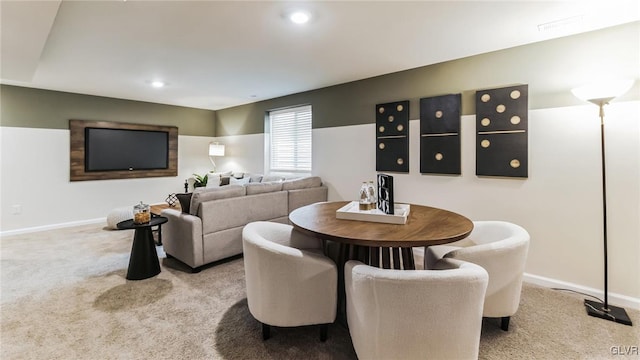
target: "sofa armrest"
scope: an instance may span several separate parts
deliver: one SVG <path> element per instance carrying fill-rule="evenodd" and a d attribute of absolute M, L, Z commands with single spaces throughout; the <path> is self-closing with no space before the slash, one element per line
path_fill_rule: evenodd
<path fill-rule="evenodd" d="M 183 262 L 193 268 L 203 265 L 203 244 L 202 221 L 199 217 L 183 213 L 177 210 L 171 209 L 163 209 L 161 215 L 168 218 L 168 222 L 163 225 L 163 247 L 166 253 Z"/>
<path fill-rule="evenodd" d="M 328 188 L 323 185 L 323 186 L 300 189 L 288 190 L 288 209 L 289 213 L 298 208 L 304 206 L 318 202 L 323 202 L 327 201 L 328 193 Z"/>

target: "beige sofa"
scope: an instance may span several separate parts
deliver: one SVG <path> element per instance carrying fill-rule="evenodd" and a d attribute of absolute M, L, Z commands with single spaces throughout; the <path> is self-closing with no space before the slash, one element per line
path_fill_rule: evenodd
<path fill-rule="evenodd" d="M 220 187 L 196 189 L 190 198 L 188 213 L 172 209 L 164 209 L 161 214 L 169 219 L 162 229 L 164 250 L 168 258 L 172 257 L 191 267 L 193 272 L 199 272 L 204 265 L 242 253 L 242 229 L 247 223 L 255 221 L 269 221 L 288 223 L 288 214 L 299 207 L 313 203 L 327 200 L 327 187 L 323 185 L 319 177 L 308 177 L 304 178 L 274 182 L 259 182 L 240 185 L 234 184 Z"/>

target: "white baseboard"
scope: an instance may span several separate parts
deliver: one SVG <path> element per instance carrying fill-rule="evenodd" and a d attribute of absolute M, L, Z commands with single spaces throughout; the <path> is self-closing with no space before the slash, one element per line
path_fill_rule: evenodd
<path fill-rule="evenodd" d="M 604 297 L 604 291 L 576 284 L 553 279 L 531 274 L 525 273 L 524 276 L 524 282 L 548 288 L 561 288 L 575 291 L 595 296 L 601 299 Z M 640 298 L 636 298 L 620 294 L 609 292 L 608 296 L 608 300 L 610 304 L 636 310 L 640 310 Z"/>
<path fill-rule="evenodd" d="M 95 218 L 97 219 L 92 219 L 63 223 L 32 227 L 12 230 L 5 231 L 1 231 L 0 236 L 6 236 L 24 234 L 30 233 L 50 230 L 70 227 L 90 224 L 94 224 L 102 222 L 106 225 L 106 218 Z"/>
<path fill-rule="evenodd" d="M 524 282 L 548 288 L 559 288 L 571 290 L 595 296 L 601 299 L 604 297 L 604 291 L 576 284 L 554 279 L 526 273 L 524 275 Z M 610 304 L 636 310 L 640 310 L 640 298 L 636 298 L 620 294 L 609 292 L 609 296 L 608 300 Z M 414 254 L 418 256 L 424 256 L 424 248 L 414 248 Z"/>

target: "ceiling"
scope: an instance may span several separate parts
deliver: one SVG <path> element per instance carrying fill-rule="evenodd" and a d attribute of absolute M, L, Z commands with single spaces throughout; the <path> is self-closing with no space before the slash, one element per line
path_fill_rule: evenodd
<path fill-rule="evenodd" d="M 640 2 L 636 0 L 512 1 L 302 1 L 289 2 L 277 1 L 1 1 L 1 83 L 6 84 L 215 110 L 488 52 L 640 20 Z M 301 26 L 289 21 L 287 15 L 295 9 L 303 9 L 311 14 L 311 22 Z M 168 84 L 160 89 L 149 86 L 157 79 Z"/>

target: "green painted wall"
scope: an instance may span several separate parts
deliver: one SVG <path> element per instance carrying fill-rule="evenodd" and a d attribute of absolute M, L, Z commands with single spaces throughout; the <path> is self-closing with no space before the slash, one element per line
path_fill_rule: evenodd
<path fill-rule="evenodd" d="M 640 79 L 640 21 L 598 31 L 546 41 L 446 62 L 249 104 L 215 111 L 95 96 L 3 85 L 0 85 L 0 126 L 67 129 L 69 119 L 96 120 L 178 126 L 180 135 L 215 136 L 264 133 L 264 116 L 268 110 L 307 104 L 313 105 L 313 128 L 355 125 L 375 122 L 374 104 L 410 99 L 410 119 L 419 119 L 419 98 L 454 93 L 462 93 L 462 112 L 466 115 L 475 113 L 474 95 L 476 90 L 519 84 L 529 84 L 529 109 L 535 109 L 577 105 L 581 102 L 572 96 L 570 89 L 598 77 L 619 77 Z M 624 99 L 640 100 L 640 80 Z"/>
<path fill-rule="evenodd" d="M 72 119 L 85 120 L 95 120 L 158 125 L 167 126 L 177 126 L 181 135 L 206 136 L 215 136 L 215 127 L 216 115 L 215 111 L 111 98 L 37 89 L 5 85 L 0 85 L 0 125 L 6 127 L 22 127 L 60 129 L 68 129 L 68 120 Z"/>
<path fill-rule="evenodd" d="M 454 93 L 462 93 L 462 112 L 466 115 L 475 113 L 474 95 L 476 90 L 500 87 L 516 84 L 529 84 L 529 109 L 536 109 L 576 105 L 582 103 L 570 93 L 571 88 L 581 85 L 599 76 L 605 77 L 640 78 L 640 21 L 598 31 L 546 41 L 446 62 L 390 74 L 217 111 L 216 136 L 263 133 L 264 129 L 264 117 L 266 112 L 272 109 L 307 104 L 313 105 L 313 128 L 319 128 L 363 124 L 375 122 L 375 104 L 393 101 L 410 100 L 410 119 L 419 119 L 419 98 Z M 635 87 L 626 95 L 626 99 L 640 99 L 640 81 L 636 81 Z"/>

